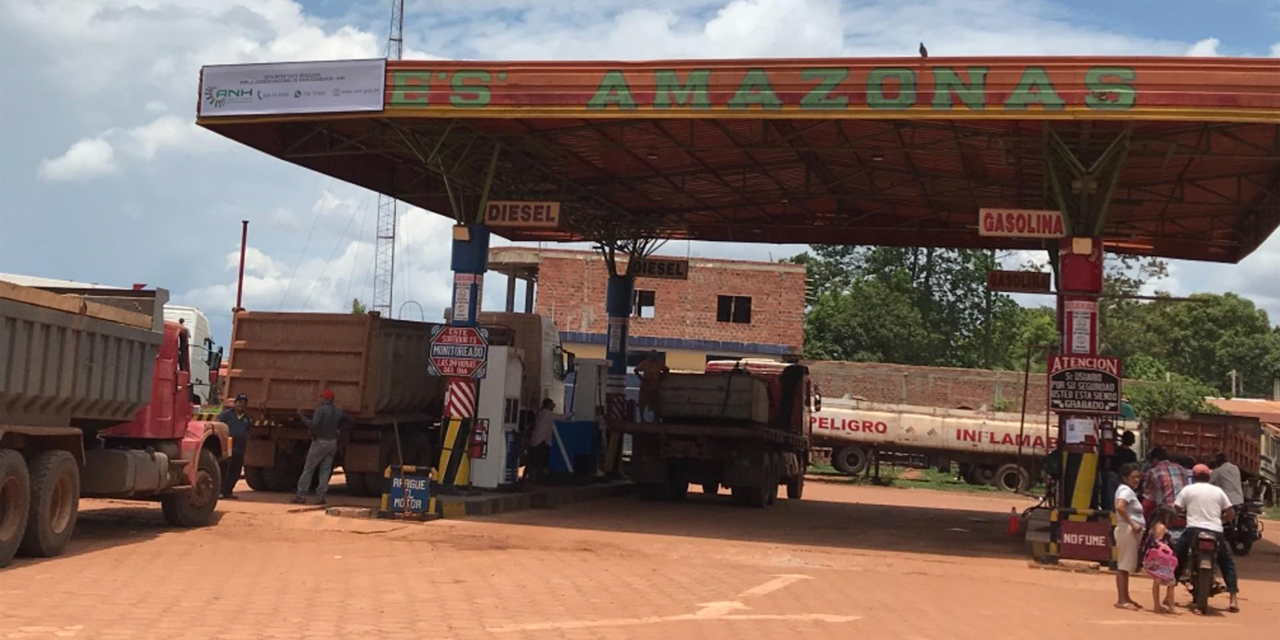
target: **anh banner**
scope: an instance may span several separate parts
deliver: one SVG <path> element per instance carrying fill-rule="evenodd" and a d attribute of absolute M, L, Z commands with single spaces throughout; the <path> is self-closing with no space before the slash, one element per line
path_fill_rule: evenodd
<path fill-rule="evenodd" d="M 382 111 L 385 88 L 386 59 L 369 60 L 275 63 L 207 66 L 202 69 L 198 112 L 200 117 L 303 113 Z"/>

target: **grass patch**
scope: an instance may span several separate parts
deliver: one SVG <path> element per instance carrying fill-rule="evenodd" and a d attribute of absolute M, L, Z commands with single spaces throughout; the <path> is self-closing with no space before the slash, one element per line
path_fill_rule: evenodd
<path fill-rule="evenodd" d="M 1265 508 L 1262 514 L 1262 518 L 1273 520 L 1280 520 L 1280 505 Z"/>
<path fill-rule="evenodd" d="M 971 485 L 958 478 L 955 473 L 943 472 L 934 468 L 922 469 L 881 465 L 879 485 L 909 488 L 925 488 L 938 490 L 974 493 L 992 493 L 1000 491 L 992 486 Z M 834 475 L 847 479 L 851 484 L 866 485 L 876 485 L 873 476 L 865 474 L 854 476 L 844 476 L 825 463 L 816 462 L 810 465 L 810 473 L 821 475 Z"/>

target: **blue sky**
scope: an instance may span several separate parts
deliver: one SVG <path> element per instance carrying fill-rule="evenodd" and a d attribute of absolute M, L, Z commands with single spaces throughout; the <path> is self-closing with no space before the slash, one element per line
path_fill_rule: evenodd
<path fill-rule="evenodd" d="M 353 297 L 370 298 L 375 199 L 369 193 L 241 147 L 193 126 L 198 71 L 201 64 L 376 57 L 384 51 L 389 3 L 382 0 L 0 0 L 0 181 L 0 271 L 118 285 L 140 282 L 170 289 L 176 301 L 204 308 L 224 341 L 234 294 L 234 268 L 240 219 L 252 220 L 246 302 L 253 309 L 342 310 Z M 1189 55 L 1273 56 L 1280 39 L 1280 0 L 1204 0 L 1193 2 L 1138 0 L 534 0 L 406 1 L 406 58 L 548 59 L 912 55 L 922 39 L 933 56 L 1046 54 Z M 402 215 L 396 299 L 420 303 L 429 319 L 438 319 L 449 294 L 447 219 L 412 209 Z M 1280 290 L 1273 275 L 1280 266 L 1280 240 L 1274 240 L 1236 267 L 1176 263 L 1164 288 L 1177 292 L 1236 290 L 1280 315 Z M 670 253 L 765 259 L 787 256 L 802 247 L 705 244 L 669 246 Z M 490 275 L 485 306 L 498 306 L 505 282 Z"/>

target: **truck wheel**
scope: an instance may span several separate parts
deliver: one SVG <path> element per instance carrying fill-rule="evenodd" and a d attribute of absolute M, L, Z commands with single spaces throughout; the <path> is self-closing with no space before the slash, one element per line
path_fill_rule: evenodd
<path fill-rule="evenodd" d="M 775 504 L 777 499 L 778 493 L 778 484 L 774 483 L 767 489 L 766 505 L 771 505 Z"/>
<path fill-rule="evenodd" d="M 720 486 L 718 482 L 708 482 L 701 485 L 702 492 L 706 495 L 718 495 Z"/>
<path fill-rule="evenodd" d="M 855 446 L 846 446 L 835 451 L 832 456 L 832 465 L 836 470 L 848 475 L 857 475 L 866 470 L 869 462 L 869 456 L 863 448 Z"/>
<path fill-rule="evenodd" d="M 642 484 L 637 486 L 637 494 L 641 500 L 652 501 L 658 501 L 666 499 L 667 495 L 667 486 L 662 484 Z"/>
<path fill-rule="evenodd" d="M 995 472 L 994 483 L 996 487 L 1004 491 L 1018 493 L 1026 492 L 1030 487 L 1030 475 L 1028 471 L 1016 464 L 1010 463 L 1002 466 Z"/>
<path fill-rule="evenodd" d="M 803 494 L 805 479 L 803 475 L 799 475 L 789 480 L 787 484 L 787 497 L 791 500 L 800 500 Z"/>
<path fill-rule="evenodd" d="M 30 480 L 28 470 L 23 457 L 14 450 L 0 449 L 0 567 L 7 566 L 14 556 L 24 535 L 30 510 Z"/>
<path fill-rule="evenodd" d="M 167 494 L 161 497 L 162 510 L 166 519 L 171 525 L 188 528 L 205 526 L 210 523 L 217 504 L 221 477 L 220 467 L 214 454 L 209 449 L 202 449 L 199 454 L 196 481 L 193 487 L 177 492 Z"/>
<path fill-rule="evenodd" d="M 762 487 L 732 487 L 732 494 L 734 503 L 741 506 L 745 506 L 753 508 L 764 508 L 768 502 L 768 491 Z"/>
<path fill-rule="evenodd" d="M 55 450 L 42 452 L 34 457 L 29 464 L 31 497 L 26 530 L 19 548 L 23 554 L 38 557 L 52 557 L 61 553 L 70 539 L 76 523 L 80 490 L 80 479 L 79 466 L 70 452 Z"/>
<path fill-rule="evenodd" d="M 252 490 L 265 492 L 270 490 L 266 477 L 266 473 L 267 469 L 260 467 L 245 467 L 244 472 L 245 478 L 247 483 Z"/>
<path fill-rule="evenodd" d="M 365 497 L 369 495 L 365 480 L 366 480 L 366 474 L 359 472 L 351 472 L 344 469 L 345 483 L 349 494 L 356 497 Z"/>
<path fill-rule="evenodd" d="M 981 486 L 990 486 L 994 484 L 997 475 L 995 467 L 991 465 L 978 465 L 972 473 L 974 479 L 972 483 Z"/>

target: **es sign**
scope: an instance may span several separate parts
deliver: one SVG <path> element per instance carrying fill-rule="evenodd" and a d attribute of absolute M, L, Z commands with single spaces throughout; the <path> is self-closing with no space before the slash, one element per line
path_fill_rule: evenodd
<path fill-rule="evenodd" d="M 484 220 L 485 224 L 492 227 L 537 228 L 558 228 L 560 224 L 560 203 L 548 201 L 543 202 L 499 201 L 491 201 L 486 204 Z"/>
<path fill-rule="evenodd" d="M 988 286 L 991 291 L 1037 293 L 1046 293 L 1050 291 L 1050 274 L 1046 272 L 1030 271 L 1019 271 L 991 270 L 988 274 Z"/>
<path fill-rule="evenodd" d="M 1060 414 L 1120 414 L 1121 362 L 1119 358 L 1088 356 L 1052 355 L 1049 364 L 1049 404 L 1051 410 Z"/>
<path fill-rule="evenodd" d="M 982 208 L 980 211 L 979 236 L 996 237 L 1029 238 L 1060 238 L 1065 236 L 1064 225 L 1062 215 L 1059 211 L 989 208 Z"/>
<path fill-rule="evenodd" d="M 1111 560 L 1111 525 L 1107 522 L 1085 522 L 1065 520 L 1059 524 L 1060 546 L 1059 557 L 1066 559 L 1098 561 L 1105 564 Z"/>
<path fill-rule="evenodd" d="M 484 378 L 487 361 L 488 341 L 487 330 L 477 327 L 465 327 L 436 325 L 432 327 L 430 343 L 429 371 L 433 375 L 439 377 Z"/>
<path fill-rule="evenodd" d="M 642 277 L 666 279 L 679 279 L 684 280 L 688 278 L 689 263 L 684 260 L 651 257 L 639 261 L 633 273 L 634 277 Z"/>

